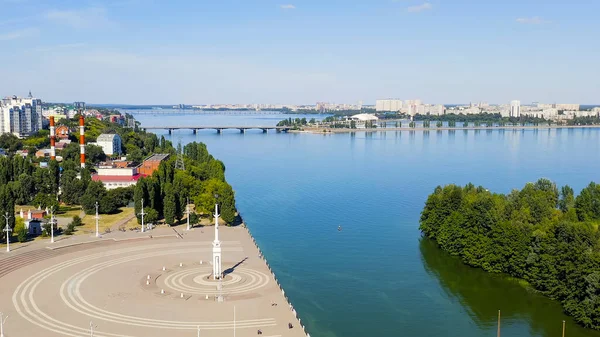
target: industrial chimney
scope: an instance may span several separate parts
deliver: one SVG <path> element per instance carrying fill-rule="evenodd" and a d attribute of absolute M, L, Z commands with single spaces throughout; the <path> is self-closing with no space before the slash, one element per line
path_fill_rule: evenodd
<path fill-rule="evenodd" d="M 55 136 L 56 138 L 55 131 L 55 125 L 54 116 L 50 116 L 49 118 L 50 122 L 50 157 L 51 161 L 56 159 L 55 145 Z"/>
<path fill-rule="evenodd" d="M 84 122 L 84 118 L 81 114 L 79 118 L 80 139 L 80 162 L 81 168 L 85 168 L 85 136 L 84 132 L 85 132 Z"/>

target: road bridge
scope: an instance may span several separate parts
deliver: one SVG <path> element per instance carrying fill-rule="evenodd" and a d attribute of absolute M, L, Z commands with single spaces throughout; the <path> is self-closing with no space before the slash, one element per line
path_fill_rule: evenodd
<path fill-rule="evenodd" d="M 279 133 L 280 132 L 287 132 L 292 128 L 288 126 L 150 126 L 148 127 L 143 127 L 143 129 L 148 130 L 160 130 L 158 129 L 168 130 L 168 133 L 171 134 L 173 130 L 178 130 L 185 129 L 192 130 L 193 133 L 196 134 L 198 130 L 205 130 L 210 129 L 215 130 L 220 134 L 223 130 L 230 129 L 236 129 L 240 131 L 240 133 L 245 133 L 246 130 L 253 129 L 259 129 L 266 133 L 270 130 L 274 130 Z"/>

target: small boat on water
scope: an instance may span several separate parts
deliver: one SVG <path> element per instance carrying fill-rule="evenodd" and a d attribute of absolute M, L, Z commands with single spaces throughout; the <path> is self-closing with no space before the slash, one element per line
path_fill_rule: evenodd
<path fill-rule="evenodd" d="M 339 226 L 338 227 L 338 231 L 341 231 L 342 229 L 341 225 Z"/>

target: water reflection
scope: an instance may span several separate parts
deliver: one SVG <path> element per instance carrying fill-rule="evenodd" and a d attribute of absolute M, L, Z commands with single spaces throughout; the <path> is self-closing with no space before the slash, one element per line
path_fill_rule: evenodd
<path fill-rule="evenodd" d="M 525 324 L 529 326 L 531 334 L 547 337 L 560 336 L 562 321 L 567 320 L 567 337 L 600 337 L 600 332 L 580 327 L 572 320 L 563 314 L 559 304 L 522 286 L 516 281 L 510 280 L 502 275 L 492 274 L 465 265 L 456 257 L 450 256 L 437 247 L 433 241 L 422 238 L 419 245 L 423 263 L 427 272 L 435 277 L 445 292 L 452 298 L 456 298 L 468 311 L 474 322 L 481 327 L 488 328 L 496 326 L 498 309 L 502 311 L 502 328 L 510 331 L 512 326 Z"/>

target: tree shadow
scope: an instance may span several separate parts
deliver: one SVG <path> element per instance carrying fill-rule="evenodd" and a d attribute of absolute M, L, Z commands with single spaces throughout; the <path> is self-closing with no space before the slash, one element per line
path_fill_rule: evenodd
<path fill-rule="evenodd" d="M 233 266 L 225 270 L 224 270 L 223 274 L 226 275 L 232 273 L 235 269 L 236 268 L 241 265 L 241 264 L 247 260 L 247 257 L 246 257 L 239 262 Z"/>

